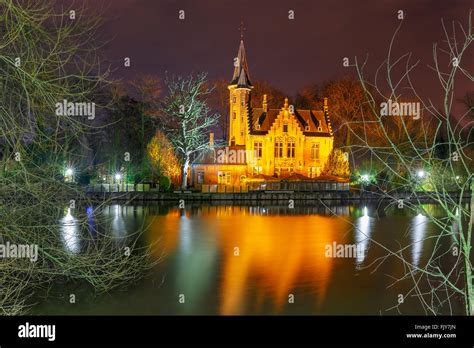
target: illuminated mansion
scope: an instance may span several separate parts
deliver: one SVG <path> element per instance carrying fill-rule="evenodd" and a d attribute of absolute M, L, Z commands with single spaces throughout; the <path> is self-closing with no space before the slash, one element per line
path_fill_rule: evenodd
<path fill-rule="evenodd" d="M 264 95 L 261 106 L 257 108 L 251 106 L 252 88 L 243 39 L 241 39 L 237 57 L 235 61 L 233 77 L 228 87 L 230 100 L 229 129 L 228 146 L 215 148 L 212 155 L 204 156 L 193 163 L 191 177 L 193 186 L 200 186 L 204 184 L 213 184 L 240 185 L 249 180 L 269 177 L 278 178 L 286 178 L 301 175 L 311 178 L 318 177 L 333 147 L 333 135 L 327 107 L 327 101 L 325 97 L 323 110 L 306 110 L 294 109 L 288 102 L 287 97 L 281 109 L 272 109 L 268 107 L 266 94 Z M 213 134 L 211 134 L 211 142 L 213 145 Z"/>

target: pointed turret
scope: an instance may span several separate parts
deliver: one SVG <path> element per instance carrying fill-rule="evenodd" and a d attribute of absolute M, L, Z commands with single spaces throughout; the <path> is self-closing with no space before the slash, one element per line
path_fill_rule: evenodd
<path fill-rule="evenodd" d="M 228 87 L 230 96 L 229 145 L 244 146 L 246 143 L 246 139 L 249 129 L 250 120 L 249 119 L 250 109 L 251 91 L 253 87 L 250 80 L 250 77 L 243 39 L 243 22 L 241 22 L 240 30 L 241 32 L 241 37 L 240 44 L 237 56 L 234 60 L 234 71 L 232 79 Z"/>
<path fill-rule="evenodd" d="M 250 79 L 250 77 L 247 60 L 245 50 L 243 39 L 241 39 L 239 48 L 237 56 L 234 61 L 234 71 L 232 80 L 230 85 L 236 85 L 240 88 L 248 88 L 252 86 Z"/>

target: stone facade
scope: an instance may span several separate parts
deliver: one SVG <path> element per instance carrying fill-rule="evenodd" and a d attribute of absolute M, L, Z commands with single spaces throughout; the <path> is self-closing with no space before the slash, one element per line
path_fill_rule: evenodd
<path fill-rule="evenodd" d="M 235 60 L 233 77 L 228 87 L 230 108 L 229 117 L 229 133 L 228 146 L 224 148 L 214 148 L 211 154 L 206 154 L 193 163 L 191 176 L 192 184 L 196 186 L 207 184 L 241 185 L 250 180 L 261 180 L 267 178 L 287 178 L 297 175 L 313 178 L 318 177 L 333 147 L 333 137 L 326 97 L 323 110 L 306 110 L 296 109 L 288 103 L 287 97 L 281 109 L 269 109 L 265 94 L 259 108 L 252 107 L 252 87 L 243 40 L 241 40 L 238 54 Z"/>

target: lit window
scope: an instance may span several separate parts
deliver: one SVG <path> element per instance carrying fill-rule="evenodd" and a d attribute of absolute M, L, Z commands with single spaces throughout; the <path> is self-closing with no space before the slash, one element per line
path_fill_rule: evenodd
<path fill-rule="evenodd" d="M 277 158 L 281 158 L 283 155 L 283 142 L 279 139 L 275 141 L 275 157 Z"/>
<path fill-rule="evenodd" d="M 203 184 L 204 182 L 204 172 L 200 171 L 197 174 L 197 184 Z"/>
<path fill-rule="evenodd" d="M 318 176 L 319 174 L 319 167 L 309 167 L 308 170 L 308 175 L 310 178 L 314 178 Z"/>
<path fill-rule="evenodd" d="M 236 96 L 233 96 L 233 102 L 235 105 L 236 101 Z"/>
<path fill-rule="evenodd" d="M 319 143 L 313 143 L 311 147 L 311 159 L 314 160 L 312 161 L 319 160 L 320 152 L 320 148 Z"/>
<path fill-rule="evenodd" d="M 290 158 L 294 158 L 295 156 L 295 139 L 290 139 L 288 143 L 287 152 L 287 157 Z"/>
<path fill-rule="evenodd" d="M 231 172 L 229 171 L 224 172 L 222 171 L 218 171 L 218 184 L 230 184 L 231 182 Z"/>
<path fill-rule="evenodd" d="M 262 142 L 254 142 L 254 149 L 256 158 L 258 159 L 262 158 L 262 154 L 263 146 Z"/>

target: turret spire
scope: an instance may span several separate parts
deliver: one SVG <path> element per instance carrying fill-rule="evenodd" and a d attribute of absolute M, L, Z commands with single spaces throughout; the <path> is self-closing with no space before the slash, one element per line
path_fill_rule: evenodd
<path fill-rule="evenodd" d="M 240 32 L 240 37 L 242 41 L 244 36 L 244 31 L 247 29 L 244 27 L 243 20 L 241 17 L 241 23 L 239 28 Z"/>
<path fill-rule="evenodd" d="M 250 77 L 243 39 L 243 33 L 245 29 L 243 26 L 243 22 L 242 20 L 240 27 L 241 38 L 238 52 L 237 57 L 234 58 L 234 71 L 232 79 L 230 85 L 238 85 L 238 87 L 243 87 L 247 88 L 252 86 L 250 79 Z"/>

